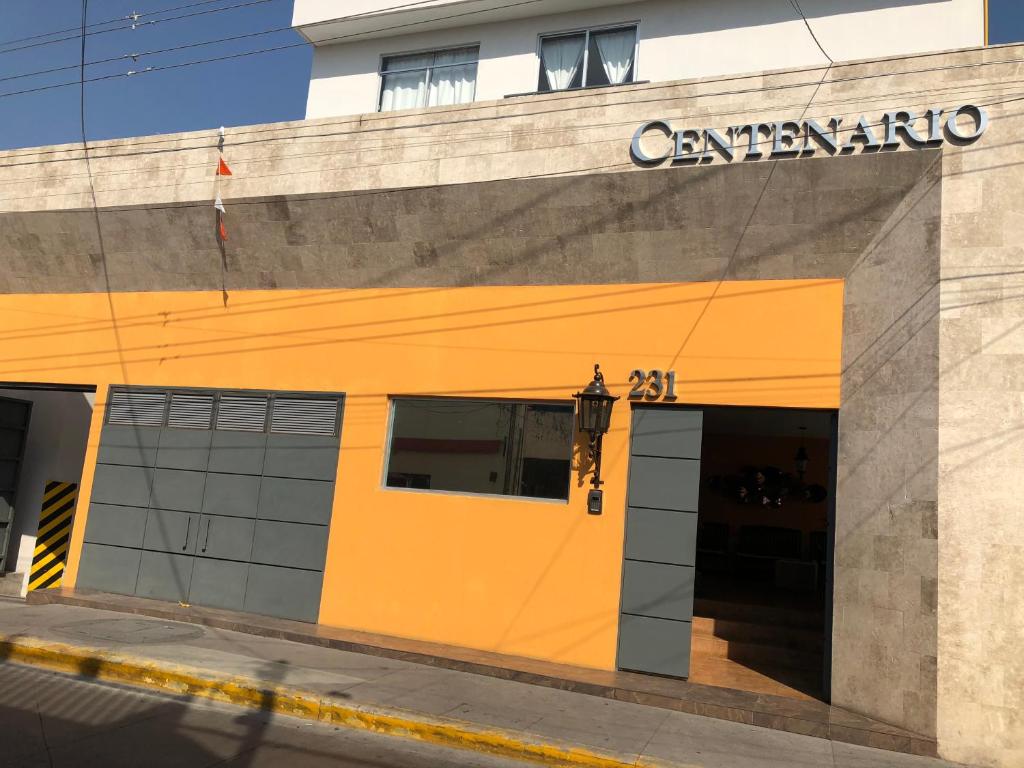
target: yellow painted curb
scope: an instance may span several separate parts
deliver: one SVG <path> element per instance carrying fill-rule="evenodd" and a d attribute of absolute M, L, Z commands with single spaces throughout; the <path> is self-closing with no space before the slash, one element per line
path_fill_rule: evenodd
<path fill-rule="evenodd" d="M 202 676 L 199 670 L 124 656 L 107 651 L 47 642 L 29 638 L 0 638 L 0 660 L 39 667 L 101 680 L 207 699 L 342 726 L 521 760 L 528 760 L 554 766 L 578 766 L 590 768 L 658 768 L 658 763 L 635 761 L 628 762 L 582 749 L 543 743 L 528 738 L 526 734 L 480 729 L 470 724 L 447 720 L 437 720 L 409 712 L 339 704 L 315 694 L 278 686 L 264 686 L 258 681 L 240 678 L 214 679 Z M 675 764 L 675 768 L 693 768 L 697 767 Z"/>

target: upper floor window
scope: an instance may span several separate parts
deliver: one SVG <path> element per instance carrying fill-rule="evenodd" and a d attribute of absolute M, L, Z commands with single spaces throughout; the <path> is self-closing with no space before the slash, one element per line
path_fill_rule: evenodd
<path fill-rule="evenodd" d="M 465 47 L 431 52 L 383 57 L 382 61 L 380 111 L 386 111 L 469 103 L 474 100 L 479 52 L 478 47 Z"/>
<path fill-rule="evenodd" d="M 597 29 L 541 37 L 541 65 L 538 90 L 542 92 L 563 90 L 591 86 L 614 85 L 632 82 L 635 78 L 635 60 L 637 40 L 637 26 Z"/>

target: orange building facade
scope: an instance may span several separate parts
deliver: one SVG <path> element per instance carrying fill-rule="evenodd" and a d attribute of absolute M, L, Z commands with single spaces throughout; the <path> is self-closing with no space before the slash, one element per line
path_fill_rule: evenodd
<path fill-rule="evenodd" d="M 6 296 L 0 304 L 5 330 L 3 379 L 97 385 L 97 394 L 64 584 L 74 587 L 90 508 L 90 491 L 110 385 L 344 392 L 339 459 L 319 617 L 319 623 L 604 669 L 614 669 L 623 546 L 630 431 L 629 373 L 639 367 L 676 371 L 677 403 L 831 409 L 838 407 L 843 291 L 842 280 L 780 280 L 713 283 L 246 292 L 233 293 L 226 306 L 217 292 Z M 391 397 L 403 396 L 571 402 L 598 361 L 614 394 L 620 395 L 604 445 L 604 510 L 588 516 L 589 464 L 581 468 L 578 438 L 567 501 L 389 488 L 384 484 Z M 765 354 L 748 343 L 755 327 L 786 354 Z"/>

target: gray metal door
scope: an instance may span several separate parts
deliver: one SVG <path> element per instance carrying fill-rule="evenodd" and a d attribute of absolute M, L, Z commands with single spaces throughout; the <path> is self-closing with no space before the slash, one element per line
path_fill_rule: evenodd
<path fill-rule="evenodd" d="M 307 621 L 317 620 L 340 439 L 341 397 L 252 392 L 174 391 L 115 389 L 103 430 L 78 583 L 84 587 L 230 609 L 240 609 Z M 131 557 L 114 548 L 142 550 Z"/>
<path fill-rule="evenodd" d="M 164 600 L 181 601 L 188 600 L 194 558 L 188 554 L 177 554 L 144 550 L 141 555 L 141 562 L 135 592 L 137 596 Z"/>
<path fill-rule="evenodd" d="M 686 678 L 689 670 L 700 474 L 700 458 L 703 412 L 669 407 L 638 407 L 633 411 L 617 665 L 620 669 Z"/>
<path fill-rule="evenodd" d="M 7 570 L 6 563 L 9 540 L 15 511 L 15 505 L 21 467 L 26 447 L 32 406 L 32 402 L 0 397 L 0 573 Z"/>
<path fill-rule="evenodd" d="M 197 557 L 194 562 L 190 588 L 189 601 L 194 604 L 230 610 L 243 610 L 246 590 L 248 582 L 249 563 Z"/>

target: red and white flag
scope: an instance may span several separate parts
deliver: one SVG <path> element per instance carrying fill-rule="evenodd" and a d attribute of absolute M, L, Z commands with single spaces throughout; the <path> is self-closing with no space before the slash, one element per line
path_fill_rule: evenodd
<path fill-rule="evenodd" d="M 228 239 L 224 218 L 226 211 L 220 194 L 218 193 L 215 200 L 214 205 L 216 211 L 218 234 L 219 237 L 222 242 L 226 242 Z"/>

